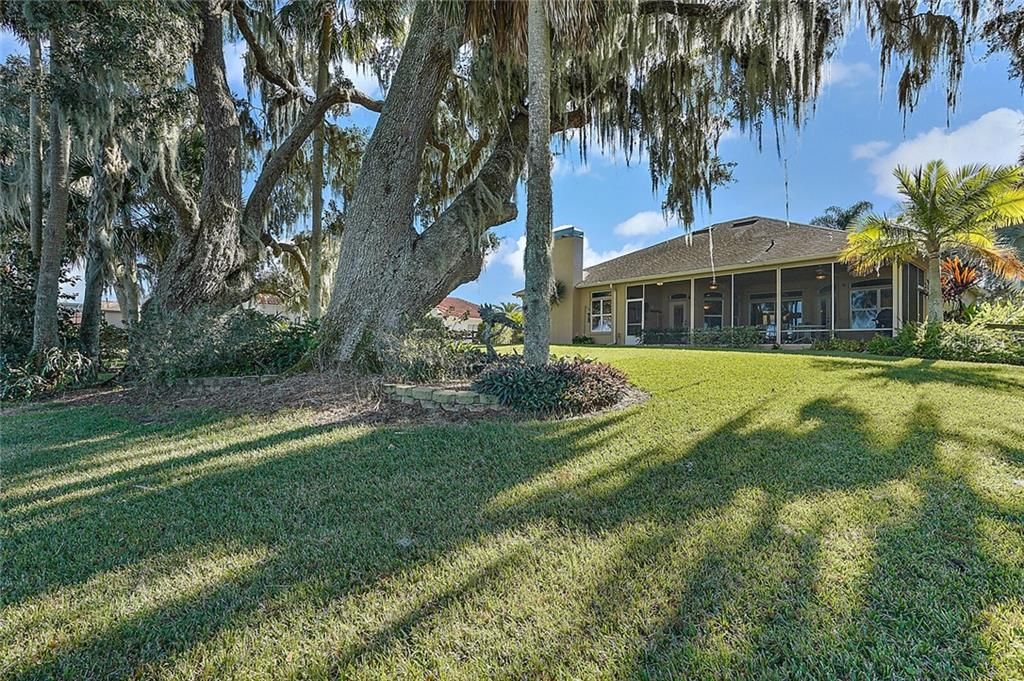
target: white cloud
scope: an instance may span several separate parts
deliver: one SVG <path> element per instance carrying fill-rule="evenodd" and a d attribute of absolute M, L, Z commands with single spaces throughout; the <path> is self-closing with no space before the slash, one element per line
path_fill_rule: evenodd
<path fill-rule="evenodd" d="M 658 211 L 642 211 L 615 226 L 614 233 L 620 236 L 646 236 L 658 234 L 668 230 L 669 224 L 664 215 Z"/>
<path fill-rule="evenodd" d="M 877 157 L 892 146 L 889 142 L 882 140 L 875 140 L 860 144 L 854 145 L 851 149 L 851 157 L 854 159 L 871 159 Z"/>
<path fill-rule="evenodd" d="M 517 281 L 524 278 L 524 258 L 526 242 L 525 234 L 515 239 L 503 238 L 498 248 L 485 256 L 483 269 L 487 269 L 495 263 L 509 267 Z"/>
<path fill-rule="evenodd" d="M 554 177 L 571 176 L 583 176 L 589 174 L 592 168 L 588 163 L 581 163 L 574 161 L 566 160 L 565 155 L 561 154 L 553 156 L 552 174 Z"/>
<path fill-rule="evenodd" d="M 371 97 L 377 98 L 381 98 L 383 94 L 376 76 L 370 69 L 359 66 L 350 61 L 345 60 L 342 65 L 342 71 L 344 76 L 352 80 L 354 86 L 359 90 Z"/>
<path fill-rule="evenodd" d="M 1007 108 L 1000 108 L 989 112 L 956 129 L 934 128 L 903 142 L 886 153 L 880 153 L 885 148 L 878 148 L 874 156 L 862 156 L 871 159 L 869 170 L 875 178 L 875 192 L 884 196 L 898 198 L 897 183 L 891 172 L 898 165 L 910 167 L 922 165 L 932 160 L 941 159 L 952 167 L 975 163 L 994 165 L 1016 163 L 1021 145 L 1024 122 L 1024 112 Z"/>
<path fill-rule="evenodd" d="M 875 71 L 871 66 L 864 62 L 857 62 L 849 63 L 837 60 L 828 63 L 824 66 L 821 81 L 823 86 L 834 85 L 843 85 L 850 86 L 855 85 L 867 79 L 874 77 Z"/>

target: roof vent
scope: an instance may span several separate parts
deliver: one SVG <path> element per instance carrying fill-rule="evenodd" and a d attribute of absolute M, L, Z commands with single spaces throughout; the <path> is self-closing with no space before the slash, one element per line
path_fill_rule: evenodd
<path fill-rule="evenodd" d="M 732 227 L 739 227 L 751 225 L 756 223 L 760 219 L 755 217 L 756 218 L 751 218 L 737 221 L 733 222 Z"/>

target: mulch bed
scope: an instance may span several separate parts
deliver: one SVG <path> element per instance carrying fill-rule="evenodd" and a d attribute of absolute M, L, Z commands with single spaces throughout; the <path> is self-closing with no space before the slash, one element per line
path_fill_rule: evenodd
<path fill-rule="evenodd" d="M 44 401 L 0 409 L 0 413 L 8 415 L 49 405 L 85 406 L 100 405 L 124 407 L 126 414 L 145 422 L 170 422 L 181 410 L 212 409 L 230 414 L 269 415 L 285 410 L 312 411 L 315 424 L 418 425 L 464 423 L 501 420 L 523 420 L 526 416 L 508 412 L 449 412 L 438 409 L 425 409 L 417 404 L 405 404 L 388 398 L 383 389 L 384 379 L 356 374 L 343 370 L 297 374 L 267 384 L 255 380 L 244 386 L 210 393 L 184 383 L 163 389 L 139 385 L 113 385 L 77 389 Z M 646 400 L 647 394 L 633 388 L 619 403 L 605 412 L 623 409 Z M 452 387 L 466 387 L 465 382 L 453 383 Z"/>

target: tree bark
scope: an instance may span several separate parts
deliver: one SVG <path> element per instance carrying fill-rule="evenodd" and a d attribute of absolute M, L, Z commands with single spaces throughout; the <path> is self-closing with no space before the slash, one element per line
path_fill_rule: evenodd
<path fill-rule="evenodd" d="M 352 203 L 349 208 L 330 305 L 324 321 L 321 350 L 326 358 L 348 362 L 366 334 L 385 336 L 398 331 L 411 311 L 422 312 L 421 301 L 432 298 L 438 283 L 423 268 L 429 268 L 418 247 L 422 238 L 413 227 L 414 203 L 420 177 L 422 152 L 444 87 L 451 72 L 454 59 L 453 48 L 464 27 L 449 25 L 434 2 L 417 4 L 401 58 L 382 111 L 363 156 Z M 411 282 L 427 286 L 413 293 L 413 300 L 405 299 Z"/>
<path fill-rule="evenodd" d="M 927 266 L 928 294 L 927 323 L 941 323 L 944 318 L 944 309 L 941 280 L 941 261 L 940 254 L 929 255 Z"/>
<path fill-rule="evenodd" d="M 201 36 L 193 55 L 194 77 L 205 139 L 204 162 L 200 196 L 194 212 L 184 196 L 172 202 L 178 211 L 179 225 L 178 238 L 161 272 L 153 298 L 154 308 L 181 311 L 204 305 L 230 305 L 236 302 L 228 289 L 234 289 L 240 296 L 253 275 L 246 267 L 254 260 L 260 241 L 244 243 L 241 227 L 241 191 L 242 147 L 239 123 L 226 78 L 223 48 L 223 7 L 208 0 L 198 5 Z M 173 196 L 181 189 L 164 186 L 164 193 Z"/>
<path fill-rule="evenodd" d="M 551 264 L 552 221 L 550 89 L 551 67 L 550 32 L 545 10 L 545 0 L 528 0 L 528 64 L 529 134 L 526 231 L 524 313 L 524 359 L 530 365 L 541 365 L 547 363 L 549 356 L 551 291 L 553 286 Z"/>
<path fill-rule="evenodd" d="M 120 309 L 123 323 L 127 327 L 139 322 L 141 310 L 141 289 L 139 279 L 139 272 L 134 248 L 127 247 L 123 249 L 112 258 L 113 271 L 112 278 Z M 122 223 L 125 229 L 130 233 L 134 231 L 132 215 L 130 207 L 126 202 L 121 204 Z"/>
<path fill-rule="evenodd" d="M 59 97 L 54 96 L 50 104 L 50 164 L 49 173 L 50 195 L 45 224 L 43 228 L 35 303 L 32 352 L 39 360 L 44 352 L 59 345 L 58 324 L 58 307 L 61 269 L 65 238 L 68 204 L 68 177 L 71 140 L 70 127 L 63 110 Z M 51 36 L 51 49 L 50 68 L 52 73 L 60 69 L 62 51 L 60 34 L 55 30 Z"/>
<path fill-rule="evenodd" d="M 119 148 L 111 136 L 96 145 L 92 169 L 93 186 L 87 210 L 88 228 L 85 286 L 79 336 L 83 351 L 89 358 L 98 359 L 100 351 L 100 324 L 102 317 L 102 295 L 106 281 L 106 276 L 112 258 L 111 245 L 111 228 L 121 194 L 122 165 Z"/>
<path fill-rule="evenodd" d="M 312 165 L 311 174 L 312 210 L 312 221 L 309 251 L 309 264 L 310 276 L 308 290 L 308 312 L 310 319 L 317 319 L 321 316 L 322 238 L 324 139 L 323 123 L 315 128 L 313 135 Z M 318 97 L 324 93 L 329 83 L 329 68 L 330 48 L 333 41 L 333 12 L 329 9 L 323 14 L 318 55 L 318 70 L 316 86 L 316 93 Z"/>
<path fill-rule="evenodd" d="M 311 104 L 282 143 L 275 149 L 263 166 L 243 207 L 241 191 L 242 149 L 239 123 L 225 74 L 223 47 L 223 18 L 227 10 L 222 4 L 208 0 L 199 4 L 201 38 L 193 56 L 194 76 L 204 130 L 204 169 L 199 200 L 193 201 L 173 171 L 175 150 L 166 150 L 154 179 L 178 215 L 179 233 L 175 246 L 161 271 L 158 283 L 147 309 L 183 312 L 203 306 L 226 308 L 242 303 L 254 293 L 256 283 L 254 269 L 265 245 L 275 243 L 263 230 L 263 223 L 273 189 L 294 156 L 331 107 L 350 101 L 375 110 L 379 104 L 354 88 L 349 81 L 334 83 Z"/>
<path fill-rule="evenodd" d="M 33 85 L 29 99 L 29 168 L 30 190 L 30 247 L 34 258 L 38 261 L 42 251 L 43 193 L 42 175 L 43 157 L 40 112 L 40 98 L 38 90 L 41 85 L 42 75 L 40 39 L 38 34 L 33 34 L 29 40 L 29 58 L 30 70 L 36 81 Z"/>

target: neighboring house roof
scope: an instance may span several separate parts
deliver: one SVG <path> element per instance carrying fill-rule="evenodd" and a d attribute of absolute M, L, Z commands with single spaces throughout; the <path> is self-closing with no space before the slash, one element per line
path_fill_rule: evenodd
<path fill-rule="evenodd" d="M 846 244 L 847 234 L 840 230 L 756 216 L 718 223 L 688 235 L 684 235 L 586 268 L 583 280 L 576 286 L 581 287 L 684 273 L 712 271 L 711 246 L 714 254 L 714 269 L 720 270 L 837 256 Z"/>
<path fill-rule="evenodd" d="M 278 295 L 270 293 L 257 293 L 254 297 L 255 304 L 270 305 L 283 305 L 284 303 L 283 299 Z"/>
<path fill-rule="evenodd" d="M 446 317 L 451 317 L 473 319 L 480 319 L 479 306 L 473 303 L 457 297 L 446 297 L 439 303 L 434 308 L 439 315 Z"/>
<path fill-rule="evenodd" d="M 101 310 L 105 312 L 120 312 L 119 302 L 115 301 L 102 300 L 101 303 Z"/>

